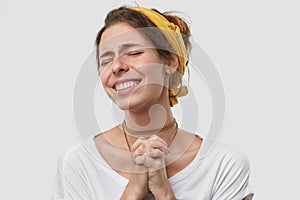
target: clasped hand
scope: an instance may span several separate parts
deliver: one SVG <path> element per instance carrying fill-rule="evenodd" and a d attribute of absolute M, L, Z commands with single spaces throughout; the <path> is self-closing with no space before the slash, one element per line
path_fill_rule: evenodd
<path fill-rule="evenodd" d="M 163 139 L 156 135 L 154 135 L 147 139 L 138 139 L 133 145 L 131 149 L 133 154 L 132 155 L 133 163 L 135 166 L 142 167 L 146 169 L 144 172 L 132 173 L 130 178 L 129 183 L 133 189 L 134 193 L 138 198 L 136 199 L 143 199 L 149 190 L 154 195 L 155 199 L 172 199 L 173 193 L 170 185 L 168 181 L 165 162 L 165 157 L 169 152 L 167 144 Z"/>

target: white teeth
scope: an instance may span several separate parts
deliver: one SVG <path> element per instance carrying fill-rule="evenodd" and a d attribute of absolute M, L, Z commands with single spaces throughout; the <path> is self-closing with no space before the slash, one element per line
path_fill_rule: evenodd
<path fill-rule="evenodd" d="M 134 86 L 138 84 L 137 83 L 136 81 L 131 81 L 122 83 L 116 85 L 115 87 L 117 91 L 119 90 L 123 90 Z"/>

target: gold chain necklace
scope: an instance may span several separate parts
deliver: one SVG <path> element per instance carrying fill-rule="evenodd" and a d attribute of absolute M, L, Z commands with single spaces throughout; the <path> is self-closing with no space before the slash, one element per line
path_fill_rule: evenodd
<path fill-rule="evenodd" d="M 170 145 L 177 134 L 178 132 L 178 124 L 175 119 L 175 117 L 172 123 L 173 126 L 175 124 L 176 126 L 174 133 L 172 135 L 168 145 L 166 146 L 169 146 Z M 126 125 L 123 121 L 122 125 L 122 129 L 124 136 L 129 152 L 131 152 L 131 148 L 128 140 L 126 131 L 125 130 L 125 125 Z M 170 129 L 172 126 L 168 125 L 159 130 L 164 130 L 162 129 L 166 130 Z M 167 127 L 169 128 L 164 128 Z"/>

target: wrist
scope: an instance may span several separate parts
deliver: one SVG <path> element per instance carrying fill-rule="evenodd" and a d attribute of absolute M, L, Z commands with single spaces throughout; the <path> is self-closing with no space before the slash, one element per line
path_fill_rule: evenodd
<path fill-rule="evenodd" d="M 124 192 L 122 196 L 121 196 L 120 200 L 143 200 L 146 195 L 147 194 L 144 194 L 140 192 L 132 190 L 127 191 L 129 190 L 125 191 Z"/>
<path fill-rule="evenodd" d="M 143 200 L 148 191 L 147 188 L 145 191 L 145 188 L 141 188 L 140 185 L 136 184 L 131 181 L 130 180 L 126 187 L 122 195 L 121 200 Z"/>
<path fill-rule="evenodd" d="M 175 196 L 171 188 L 172 187 L 165 187 L 155 190 L 152 191 L 152 192 L 155 197 L 156 200 L 176 200 Z"/>

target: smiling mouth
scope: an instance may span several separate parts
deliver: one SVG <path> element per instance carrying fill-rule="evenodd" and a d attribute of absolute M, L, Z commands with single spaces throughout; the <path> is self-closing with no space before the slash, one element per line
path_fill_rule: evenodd
<path fill-rule="evenodd" d="M 128 92 L 142 81 L 140 80 L 129 80 L 127 81 L 115 84 L 115 86 L 113 87 L 115 91 L 119 92 L 123 92 L 128 91 Z"/>

